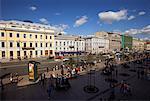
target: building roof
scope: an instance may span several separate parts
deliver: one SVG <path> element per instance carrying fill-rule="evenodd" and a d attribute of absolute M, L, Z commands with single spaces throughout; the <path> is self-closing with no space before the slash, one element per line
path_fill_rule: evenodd
<path fill-rule="evenodd" d="M 21 21 L 12 20 L 8 21 L 0 21 L 0 29 L 15 30 L 19 31 L 23 31 L 38 32 L 53 33 L 54 33 L 54 32 L 56 28 L 53 27 L 49 25 L 45 25 L 37 23 L 34 23 L 30 21 Z"/>
<path fill-rule="evenodd" d="M 79 39 L 79 40 L 83 41 L 84 39 L 78 36 L 71 35 L 67 34 L 62 34 L 64 35 L 55 35 L 55 39 L 58 40 L 75 40 Z"/>

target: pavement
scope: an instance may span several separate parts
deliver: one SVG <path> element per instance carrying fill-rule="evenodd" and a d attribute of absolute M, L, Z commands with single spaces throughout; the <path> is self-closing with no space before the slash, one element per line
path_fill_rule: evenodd
<path fill-rule="evenodd" d="M 75 79 L 70 79 L 71 88 L 66 91 L 67 90 L 55 91 L 57 90 L 52 90 L 51 96 L 51 100 L 84 100 L 88 101 L 93 100 L 93 101 L 102 99 L 104 100 L 108 100 L 109 97 L 111 92 L 110 85 L 110 83 L 106 82 L 106 80 L 107 76 L 101 74 L 101 71 L 98 71 L 100 69 L 101 69 L 104 67 L 101 63 L 96 66 L 100 68 L 99 69 L 97 69 L 97 72 L 92 76 L 92 80 L 96 79 L 95 80 L 95 86 L 98 87 L 99 91 L 100 92 L 94 93 L 86 93 L 83 89 L 89 82 L 89 75 L 85 73 L 80 73 L 84 75 L 79 75 L 79 77 Z M 120 64 L 121 65 L 117 65 L 118 75 L 117 77 L 114 72 L 113 76 L 118 82 L 119 84 L 122 80 L 126 80 L 126 82 L 130 84 L 132 88 L 132 96 L 126 96 L 121 93 L 120 94 L 120 90 L 118 86 L 115 87 L 115 100 L 150 100 L 150 95 L 149 97 L 150 90 L 150 86 L 149 88 L 150 82 L 150 81 L 145 78 L 142 78 L 138 79 L 137 77 L 137 73 L 130 70 L 136 69 L 137 70 L 139 66 L 143 66 L 143 64 L 138 64 L 131 62 L 133 63 L 127 64 L 131 67 L 129 68 L 122 68 L 124 67 Z M 1 100 L 48 100 L 47 87 L 49 84 L 49 80 L 50 79 L 46 79 L 46 81 L 44 85 L 43 85 L 39 82 L 33 85 L 23 86 L 18 86 L 15 84 L 10 84 L 5 85 L 3 92 L 1 92 Z M 120 74 L 124 73 L 128 74 L 128 76 L 124 76 Z M 50 73 L 46 74 L 48 78 L 49 74 Z M 147 66 L 150 67 L 150 65 Z"/>
<path fill-rule="evenodd" d="M 38 83 L 40 80 L 40 78 L 38 78 L 38 80 L 34 82 L 30 81 L 29 80 L 29 76 L 27 75 L 21 75 L 23 76 L 19 76 L 18 80 L 19 78 L 18 82 L 19 81 L 17 84 L 17 86 L 25 86 Z M 61 70 L 60 69 L 58 70 L 46 72 L 44 72 L 46 76 L 46 78 L 50 78 L 50 75 L 53 74 L 56 76 L 58 73 L 60 75 L 61 74 Z M 95 67 L 97 71 L 103 68 L 104 68 L 104 64 L 102 63 L 97 63 Z M 4 79 L 3 80 L 3 84 L 6 85 L 11 83 L 10 80 L 10 78 L 6 78 Z M 86 74 L 88 72 L 86 71 L 80 71 L 79 74 L 82 75 Z M 64 74 L 68 73 L 66 72 L 68 71 L 64 69 Z"/>

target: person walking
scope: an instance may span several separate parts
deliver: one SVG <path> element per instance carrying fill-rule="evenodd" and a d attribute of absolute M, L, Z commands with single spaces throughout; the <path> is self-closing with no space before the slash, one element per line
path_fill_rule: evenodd
<path fill-rule="evenodd" d="M 49 70 L 49 69 L 47 66 L 47 74 Z"/>
<path fill-rule="evenodd" d="M 10 77 L 10 82 L 13 83 L 13 74 L 11 72 Z"/>
<path fill-rule="evenodd" d="M 43 78 L 42 83 L 44 86 L 45 82 L 45 73 L 43 73 Z"/>
<path fill-rule="evenodd" d="M 47 91 L 48 95 L 48 99 L 52 98 L 51 97 L 52 88 L 51 85 L 49 85 Z"/>

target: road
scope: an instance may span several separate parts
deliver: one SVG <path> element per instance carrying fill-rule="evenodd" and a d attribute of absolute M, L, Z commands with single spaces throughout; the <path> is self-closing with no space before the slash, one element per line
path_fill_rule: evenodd
<path fill-rule="evenodd" d="M 23 62 L 21 63 L 13 63 L 12 65 L 10 64 L 3 64 L 2 68 L 0 68 L 0 76 L 1 76 L 8 73 L 18 73 L 18 75 L 24 75 L 28 74 L 28 62 Z M 61 65 L 62 62 L 55 61 L 53 62 L 40 62 L 42 63 L 38 65 L 38 71 L 42 72 L 43 71 L 44 72 L 48 66 L 49 70 L 50 69 L 54 67 L 56 65 Z"/>

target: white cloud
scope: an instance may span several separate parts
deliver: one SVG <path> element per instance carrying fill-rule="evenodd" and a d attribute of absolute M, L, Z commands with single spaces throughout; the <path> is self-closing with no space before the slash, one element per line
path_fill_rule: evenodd
<path fill-rule="evenodd" d="M 122 34 L 122 31 L 118 29 L 114 29 L 113 32 L 115 33 Z"/>
<path fill-rule="evenodd" d="M 150 25 L 148 25 L 140 29 L 130 29 L 126 31 L 125 30 L 125 34 L 150 34 Z"/>
<path fill-rule="evenodd" d="M 74 27 L 78 27 L 86 23 L 88 19 L 88 17 L 86 16 L 82 16 L 82 17 L 76 20 L 74 26 Z"/>
<path fill-rule="evenodd" d="M 131 20 L 135 18 L 136 17 L 132 15 L 128 17 L 128 20 Z"/>
<path fill-rule="evenodd" d="M 49 22 L 46 18 L 43 18 L 39 19 L 42 24 L 49 24 Z"/>
<path fill-rule="evenodd" d="M 34 6 L 33 6 L 32 5 L 29 9 L 33 11 L 34 11 L 38 8 Z"/>
<path fill-rule="evenodd" d="M 142 11 L 137 14 L 142 15 L 146 14 L 146 12 Z"/>
<path fill-rule="evenodd" d="M 110 11 L 104 12 L 100 12 L 98 15 L 101 20 L 107 23 L 111 23 L 110 24 L 114 21 L 118 21 L 123 20 L 127 18 L 127 10 L 125 9 L 123 10 L 121 10 L 116 12 Z"/>
<path fill-rule="evenodd" d="M 56 13 L 54 14 L 58 16 L 61 15 L 61 13 L 57 13 L 59 12 Z"/>
<path fill-rule="evenodd" d="M 56 32 L 61 32 L 61 33 L 65 31 L 63 30 L 69 29 L 69 25 L 65 24 L 61 24 L 57 25 L 53 25 L 53 29 L 54 28 Z"/>

